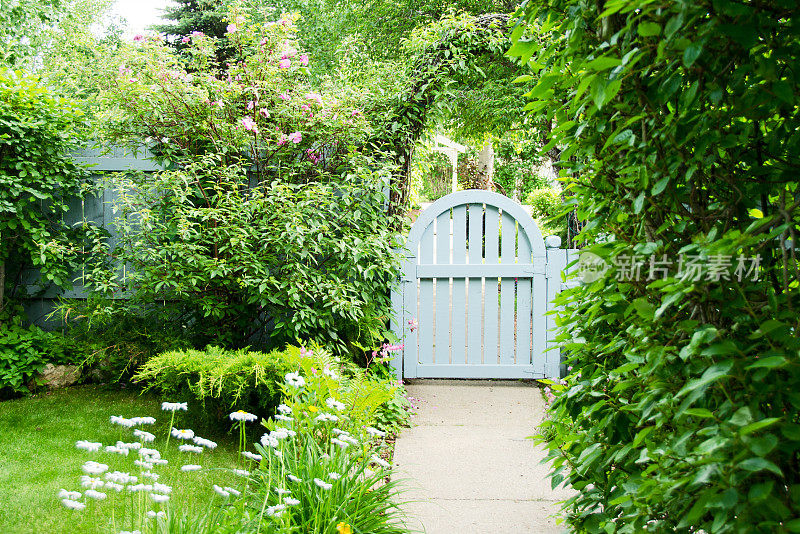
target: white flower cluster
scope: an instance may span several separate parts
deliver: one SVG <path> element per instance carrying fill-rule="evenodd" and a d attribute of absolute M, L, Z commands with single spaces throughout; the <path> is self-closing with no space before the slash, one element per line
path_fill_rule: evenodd
<path fill-rule="evenodd" d="M 346 407 L 344 403 L 340 402 L 333 398 L 329 398 L 325 401 L 329 408 L 334 409 L 338 411 L 342 411 Z"/>
<path fill-rule="evenodd" d="M 305 379 L 298 373 L 289 373 L 285 375 L 285 381 L 291 386 L 299 389 L 305 386 Z"/>

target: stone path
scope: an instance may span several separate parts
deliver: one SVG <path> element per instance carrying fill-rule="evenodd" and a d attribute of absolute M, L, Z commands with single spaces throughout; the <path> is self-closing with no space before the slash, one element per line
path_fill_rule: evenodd
<path fill-rule="evenodd" d="M 558 512 L 558 501 L 570 496 L 568 489 L 551 490 L 547 466 L 539 462 L 546 454 L 529 439 L 544 416 L 545 408 L 539 388 L 534 384 L 512 381 L 414 380 L 407 387 L 409 395 L 419 400 L 419 412 L 412 419 L 412 427 L 402 431 L 396 442 L 393 478 L 403 480 L 404 499 L 410 501 L 403 506 L 410 528 L 430 534 L 453 534 L 479 532 L 491 532 L 497 534 L 558 533 L 564 532 L 552 516 Z"/>

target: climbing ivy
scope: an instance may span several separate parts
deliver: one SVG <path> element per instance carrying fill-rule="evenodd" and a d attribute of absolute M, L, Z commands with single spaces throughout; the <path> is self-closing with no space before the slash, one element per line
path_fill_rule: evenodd
<path fill-rule="evenodd" d="M 544 432 L 553 466 L 553 483 L 568 482 L 577 492 L 565 504 L 567 524 L 580 532 L 800 532 L 800 272 L 797 259 L 800 206 L 798 180 L 800 137 L 799 5 L 793 0 L 762 2 L 699 0 L 693 2 L 530 0 L 518 11 L 511 52 L 532 69 L 520 82 L 529 84 L 528 109 L 554 124 L 546 150 L 558 147 L 564 181 L 586 225 L 581 236 L 606 272 L 594 281 L 562 293 L 557 303 L 564 307 L 560 320 L 570 373 L 557 393 Z"/>

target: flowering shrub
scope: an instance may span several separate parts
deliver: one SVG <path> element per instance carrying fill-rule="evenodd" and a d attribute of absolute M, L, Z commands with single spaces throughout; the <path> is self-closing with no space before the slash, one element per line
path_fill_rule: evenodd
<path fill-rule="evenodd" d="M 237 61 L 216 66 L 211 39 L 199 33 L 190 36 L 186 59 L 177 58 L 158 38 L 143 37 L 123 48 L 102 99 L 106 102 L 106 129 L 110 139 L 132 143 L 147 139 L 151 149 L 170 168 L 165 172 L 117 178 L 112 184 L 120 191 L 118 233 L 122 236 L 113 254 L 115 265 L 93 274 L 93 286 L 106 293 L 127 289 L 138 302 L 170 301 L 177 308 L 175 322 L 184 325 L 198 347 L 211 342 L 235 347 L 268 342 L 283 344 L 301 337 L 324 343 L 340 354 L 381 340 L 390 306 L 388 287 L 397 277 L 397 258 L 392 249 L 396 236 L 388 229 L 396 226 L 384 212 L 387 173 L 357 151 L 370 130 L 357 110 L 343 108 L 334 96 L 320 94 L 303 84 L 309 57 L 297 50 L 292 16 L 262 26 L 253 24 L 233 11 L 226 39 L 237 49 Z M 132 268 L 122 273 L 114 266 L 122 263 Z"/>

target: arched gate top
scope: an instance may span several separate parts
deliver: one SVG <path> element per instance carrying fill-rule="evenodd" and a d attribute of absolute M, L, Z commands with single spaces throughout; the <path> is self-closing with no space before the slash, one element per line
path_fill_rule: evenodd
<path fill-rule="evenodd" d="M 406 247 L 411 251 L 416 250 L 426 228 L 441 214 L 454 207 L 471 204 L 484 204 L 495 207 L 507 213 L 518 222 L 519 226 L 525 233 L 530 241 L 533 257 L 544 257 L 546 253 L 545 245 L 540 231 L 536 223 L 520 205 L 508 197 L 489 191 L 477 189 L 470 189 L 449 194 L 435 201 L 429 208 L 424 211 L 411 227 Z"/>

